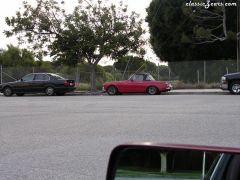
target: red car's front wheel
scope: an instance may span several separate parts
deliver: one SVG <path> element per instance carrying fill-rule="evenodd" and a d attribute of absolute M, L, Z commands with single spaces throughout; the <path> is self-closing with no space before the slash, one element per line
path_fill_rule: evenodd
<path fill-rule="evenodd" d="M 110 95 L 116 95 L 118 92 L 117 88 L 114 86 L 109 86 L 107 90 L 107 93 Z"/>

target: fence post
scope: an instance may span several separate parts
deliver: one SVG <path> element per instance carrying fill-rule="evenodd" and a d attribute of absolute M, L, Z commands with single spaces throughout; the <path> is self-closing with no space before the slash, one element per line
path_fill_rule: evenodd
<path fill-rule="evenodd" d="M 1 64 L 0 69 L 0 73 L 1 79 L 0 82 L 1 80 L 0 84 L 2 84 L 3 80 L 3 68 Z"/>
<path fill-rule="evenodd" d="M 198 69 L 197 71 L 197 79 L 198 85 L 200 82 L 200 74 Z"/>
<path fill-rule="evenodd" d="M 204 59 L 204 83 L 206 83 L 206 61 Z"/>
<path fill-rule="evenodd" d="M 122 76 L 122 80 L 124 80 L 125 73 L 128 68 L 129 63 L 131 59 L 130 60 L 130 56 L 129 59 L 125 68 L 124 72 Z"/>
<path fill-rule="evenodd" d="M 170 68 L 168 68 L 169 70 L 169 81 L 171 81 L 171 72 Z"/>
<path fill-rule="evenodd" d="M 116 81 L 116 80 L 115 67 L 113 63 L 113 71 L 114 81 Z"/>
<path fill-rule="evenodd" d="M 76 72 L 75 76 L 76 74 L 75 81 L 77 85 L 77 87 L 80 83 L 80 76 L 79 67 L 77 66 Z"/>

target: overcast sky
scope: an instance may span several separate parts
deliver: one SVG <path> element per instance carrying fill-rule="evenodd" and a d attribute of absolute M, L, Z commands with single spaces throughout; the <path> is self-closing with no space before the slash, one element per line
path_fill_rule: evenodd
<path fill-rule="evenodd" d="M 3 1 L 0 7 L 0 48 L 4 48 L 5 49 L 8 44 L 18 45 L 16 40 L 14 37 L 10 38 L 6 38 L 4 34 L 3 33 L 4 30 L 8 28 L 6 24 L 5 23 L 5 17 L 10 16 L 14 16 L 16 11 L 21 7 L 22 7 L 22 4 L 23 0 L 3 0 Z M 149 5 L 151 1 L 152 0 L 123 0 L 124 4 L 128 4 L 129 10 L 134 11 L 140 14 L 142 18 L 144 18 L 145 20 L 146 14 L 146 9 Z M 76 4 L 77 4 L 78 0 L 65 0 L 65 4 L 67 11 L 72 11 Z M 150 47 L 147 48 L 147 53 L 146 58 L 150 59 L 154 62 L 158 62 L 158 59 L 154 54 Z M 109 0 L 109 3 L 115 3 L 119 2 L 119 0 Z M 27 0 L 28 2 L 33 3 L 36 1 L 34 0 Z M 147 28 L 147 24 L 144 24 L 144 27 Z M 58 0 L 59 2 L 62 0 Z"/>

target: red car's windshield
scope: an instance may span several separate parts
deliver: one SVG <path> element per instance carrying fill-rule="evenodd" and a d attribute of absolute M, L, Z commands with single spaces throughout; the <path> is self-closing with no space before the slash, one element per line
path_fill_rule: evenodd
<path fill-rule="evenodd" d="M 152 80 L 156 80 L 151 76 L 153 75 L 147 74 L 132 74 L 134 75 L 130 76 L 129 80 L 134 80 L 141 81 L 148 80 L 146 81 Z"/>
<path fill-rule="evenodd" d="M 146 80 L 155 80 L 152 75 L 148 75 L 146 78 Z"/>

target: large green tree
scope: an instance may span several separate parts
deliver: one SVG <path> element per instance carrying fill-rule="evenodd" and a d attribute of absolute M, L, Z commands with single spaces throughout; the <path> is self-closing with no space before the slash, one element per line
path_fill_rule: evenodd
<path fill-rule="evenodd" d="M 16 16 L 6 18 L 7 23 L 11 29 L 5 32 L 7 36 L 18 35 L 19 42 L 28 42 L 35 51 L 42 55 L 47 55 L 48 53 L 56 59 L 67 64 L 74 65 L 80 62 L 87 61 L 91 70 L 91 86 L 93 91 L 96 90 L 96 75 L 95 70 L 98 63 L 104 58 L 112 59 L 115 60 L 129 53 L 144 54 L 142 47 L 145 41 L 141 38 L 145 31 L 142 28 L 142 21 L 136 13 L 134 12 L 129 13 L 127 7 L 121 1 L 117 6 L 100 0 L 95 3 L 91 1 L 80 1 L 75 9 L 72 13 L 67 13 L 64 9 L 64 1 L 60 4 L 54 0 L 36 0 L 37 6 L 33 6 L 25 2 L 24 2 L 22 11 L 17 11 Z"/>
<path fill-rule="evenodd" d="M 151 36 L 150 41 L 155 52 L 162 60 L 170 62 L 173 61 L 183 61 L 206 60 L 236 59 L 236 35 L 237 23 L 236 19 L 237 15 L 236 7 L 223 7 L 225 6 L 218 7 L 190 7 L 186 5 L 187 0 L 153 0 L 147 10 L 148 14 L 146 20 L 149 24 Z M 191 2 L 207 2 L 202 0 L 194 0 Z"/>
<path fill-rule="evenodd" d="M 7 67 L 25 66 L 31 67 L 35 65 L 35 63 L 34 54 L 28 50 L 26 49 L 21 49 L 12 45 L 8 45 L 7 48 L 0 51 L 0 65 Z"/>

